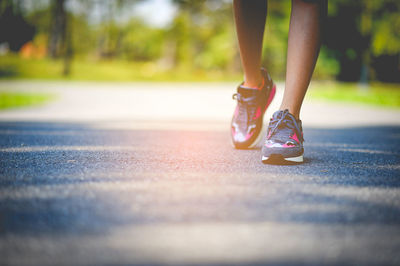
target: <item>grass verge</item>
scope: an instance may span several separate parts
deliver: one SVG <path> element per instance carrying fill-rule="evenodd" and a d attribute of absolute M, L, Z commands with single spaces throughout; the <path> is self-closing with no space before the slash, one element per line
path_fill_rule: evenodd
<path fill-rule="evenodd" d="M 47 58 L 35 59 L 36 58 L 26 59 L 22 58 L 17 55 L 0 56 L 0 79 L 28 79 L 51 80 L 70 80 L 93 81 L 190 81 L 236 81 L 241 79 L 240 75 L 227 73 L 221 70 L 209 70 L 193 69 L 190 67 L 179 67 L 172 69 L 168 68 L 157 62 L 136 62 L 120 60 L 94 60 L 77 58 L 72 61 L 69 76 L 62 76 L 63 68 L 63 62 L 61 59 L 57 60 L 52 60 Z"/>
<path fill-rule="evenodd" d="M 208 71 L 204 70 L 195 70 L 183 67 L 171 70 L 164 69 L 158 63 L 152 62 L 144 63 L 119 60 L 87 60 L 76 58 L 72 63 L 71 70 L 71 74 L 66 77 L 62 75 L 63 64 L 62 60 L 51 60 L 46 58 L 38 59 L 24 59 L 15 54 L 11 55 L 0 56 L 0 79 L 62 80 L 66 81 L 71 80 L 104 81 L 161 81 L 165 82 L 176 81 L 196 82 L 201 81 L 239 81 L 243 78 L 237 74 L 227 75 L 224 71 L 212 70 Z M 368 88 L 360 88 L 357 83 L 319 82 L 313 82 L 308 94 L 311 98 L 330 101 L 356 103 L 397 108 L 400 108 L 400 86 L 377 83 L 371 83 Z"/>
<path fill-rule="evenodd" d="M 45 94 L 21 93 L 7 92 L 0 92 L 0 110 L 3 109 L 22 107 L 28 106 L 39 105 L 43 104 L 55 98 L 55 95 Z"/>
<path fill-rule="evenodd" d="M 356 83 L 323 82 L 313 82 L 310 87 L 309 94 L 310 98 L 314 99 L 330 101 L 354 103 L 369 105 L 382 106 L 396 108 L 400 108 L 400 86 L 398 85 L 377 83 L 372 83 L 367 87 L 360 87 L 360 85 Z"/>

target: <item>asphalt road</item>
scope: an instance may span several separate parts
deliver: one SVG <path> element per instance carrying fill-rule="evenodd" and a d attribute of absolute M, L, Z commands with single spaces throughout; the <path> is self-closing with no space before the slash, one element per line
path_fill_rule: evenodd
<path fill-rule="evenodd" d="M 0 88 L 16 86 L 22 90 L 35 86 L 60 92 L 60 100 L 46 106 L 0 112 L 0 265 L 400 265 L 400 130 L 399 111 L 351 106 L 306 102 L 304 107 L 305 137 L 305 164 L 292 166 L 263 165 L 260 161 L 260 150 L 234 150 L 229 143 L 229 119 L 232 103 L 223 102 L 222 97 L 229 99 L 231 91 L 223 89 L 217 90 L 210 85 L 202 93 L 197 86 L 191 92 L 173 88 L 165 95 L 153 97 L 166 91 L 141 87 L 134 91 L 119 87 L 112 93 L 75 84 L 22 84 L 16 83 L 0 83 Z M 206 104 L 205 112 L 195 109 L 198 104 Z M 194 93 L 197 102 L 189 102 Z M 142 109 L 146 104 L 157 108 Z M 70 86 L 70 91 L 56 86 Z M 74 108 L 65 109 L 74 103 Z"/>

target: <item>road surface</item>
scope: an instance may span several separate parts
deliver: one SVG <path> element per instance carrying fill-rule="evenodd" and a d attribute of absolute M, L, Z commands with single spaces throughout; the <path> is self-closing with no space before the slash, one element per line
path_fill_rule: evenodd
<path fill-rule="evenodd" d="M 93 83 L 27 82 L 0 82 L 0 90 L 49 91 L 58 95 L 58 100 L 48 105 L 0 112 L 0 265 L 400 265 L 400 112 L 396 110 L 316 102 L 306 99 L 302 115 L 305 139 L 305 164 L 292 166 L 263 165 L 260 161 L 260 149 L 236 150 L 229 143 L 229 120 L 234 104 L 231 98 L 233 84 Z M 277 107 L 282 94 L 280 90 L 267 116 Z"/>

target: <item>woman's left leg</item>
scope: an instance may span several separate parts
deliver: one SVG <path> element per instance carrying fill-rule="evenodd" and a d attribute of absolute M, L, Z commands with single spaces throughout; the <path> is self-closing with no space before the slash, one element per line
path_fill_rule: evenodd
<path fill-rule="evenodd" d="M 292 9 L 290 23 L 288 40 L 287 63 L 285 89 L 283 99 L 280 110 L 288 109 L 290 113 L 299 119 L 301 106 L 305 95 L 309 85 L 319 52 L 321 40 L 321 33 L 322 21 L 326 13 L 326 0 L 309 1 L 297 0 L 292 0 Z"/>
<path fill-rule="evenodd" d="M 286 82 L 283 100 L 279 111 L 275 112 L 269 124 L 267 138 L 262 149 L 262 161 L 268 163 L 297 162 L 303 162 L 303 133 L 301 120 L 299 119 L 301 106 L 313 72 L 319 51 L 321 35 L 321 26 L 324 14 L 326 13 L 326 0 L 320 0 L 308 1 L 302 0 L 292 0 L 292 8 L 289 33 L 287 63 Z"/>

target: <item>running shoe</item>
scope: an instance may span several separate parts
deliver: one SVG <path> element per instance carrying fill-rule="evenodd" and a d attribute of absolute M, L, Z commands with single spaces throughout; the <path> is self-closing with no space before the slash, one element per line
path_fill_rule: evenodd
<path fill-rule="evenodd" d="M 269 123 L 267 137 L 264 145 L 262 148 L 262 162 L 266 163 L 277 164 L 288 162 L 292 162 L 299 163 L 303 162 L 303 155 L 304 151 L 303 146 L 303 136 L 301 120 L 298 120 L 287 110 L 275 112 Z"/>
<path fill-rule="evenodd" d="M 232 142 L 235 148 L 240 149 L 252 148 L 252 147 L 256 146 L 262 136 L 263 118 L 264 114 L 274 97 L 276 92 L 276 87 L 271 78 L 265 69 L 261 69 L 262 75 L 264 79 L 263 84 L 261 89 L 247 88 L 241 84 L 237 89 L 237 93 L 233 94 L 233 99 L 237 100 L 237 104 L 231 123 L 231 132 Z"/>

